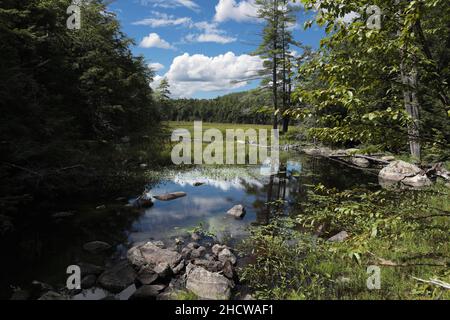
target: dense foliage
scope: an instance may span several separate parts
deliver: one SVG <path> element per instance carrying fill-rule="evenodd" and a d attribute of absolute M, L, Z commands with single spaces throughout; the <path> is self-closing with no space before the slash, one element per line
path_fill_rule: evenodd
<path fill-rule="evenodd" d="M 426 160 L 446 160 L 449 155 L 450 131 L 448 90 L 449 76 L 449 27 L 450 7 L 447 1 L 438 0 L 430 1 L 377 1 L 331 1 L 321 1 L 317 22 L 326 29 L 328 35 L 321 42 L 321 48 L 312 61 L 301 66 L 299 72 L 302 76 L 294 94 L 295 101 L 304 103 L 307 107 L 291 109 L 291 115 L 299 118 L 312 117 L 317 121 L 309 133 L 325 142 L 335 144 L 372 144 L 383 150 L 398 152 L 406 150 L 409 141 L 412 157 L 421 158 L 420 147 L 425 150 Z M 367 23 L 371 18 L 369 5 L 377 5 L 382 12 L 380 29 L 374 28 Z M 360 15 L 348 24 L 341 17 L 355 12 Z M 307 9 L 317 10 L 316 1 L 302 1 Z M 305 26 L 312 26 L 310 21 Z"/>
<path fill-rule="evenodd" d="M 272 117 L 271 113 L 263 112 L 259 112 L 262 106 L 266 106 L 270 105 L 271 97 L 269 91 L 257 89 L 250 91 L 225 95 L 214 99 L 179 99 L 171 100 L 168 108 L 166 108 L 164 115 L 165 119 L 175 121 L 186 121 L 201 120 L 205 122 L 241 123 L 252 124 L 266 124 L 270 122 Z"/>
<path fill-rule="evenodd" d="M 80 186 L 105 183 L 104 176 L 119 174 L 119 169 L 133 161 L 147 161 L 151 155 L 157 154 L 157 144 L 156 134 L 159 130 L 159 116 L 149 86 L 153 74 L 146 66 L 142 58 L 133 57 L 129 47 L 132 42 L 120 30 L 120 26 L 114 14 L 107 11 L 105 5 L 98 1 L 83 2 L 81 10 L 81 29 L 68 30 L 66 22 L 69 17 L 66 11 L 72 1 L 66 0 L 2 0 L 0 6 L 0 40 L 2 47 L 0 54 L 0 79 L 1 113 L 0 126 L 2 194 L 2 211 L 9 207 L 11 198 L 28 193 L 49 196 L 48 190 L 61 193 L 81 190 Z M 138 154 L 132 152 L 145 143 L 146 149 Z"/>

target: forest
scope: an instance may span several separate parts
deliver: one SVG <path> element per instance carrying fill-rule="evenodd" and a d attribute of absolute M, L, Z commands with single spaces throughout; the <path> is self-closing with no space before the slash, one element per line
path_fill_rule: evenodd
<path fill-rule="evenodd" d="M 0 7 L 0 92 L 1 100 L 0 139 L 0 242 L 7 261 L 0 271 L 0 299 L 39 300 L 115 299 L 160 300 L 234 299 L 239 300 L 374 300 L 450 299 L 450 89 L 450 6 L 447 0 L 252 0 L 260 28 L 258 47 L 247 51 L 251 57 L 261 57 L 262 68 L 241 82 L 257 82 L 256 88 L 205 99 L 173 95 L 176 84 L 165 76 L 155 87 L 156 69 L 148 66 L 148 57 L 134 53 L 139 41 L 127 35 L 117 12 L 111 11 L 106 0 L 76 1 L 83 15 L 81 29 L 67 28 L 69 0 L 2 0 Z M 278 129 L 282 135 L 279 173 L 262 178 L 252 166 L 176 166 L 171 162 L 172 134 L 176 128 L 192 130 L 192 121 L 204 121 L 204 129 Z M 318 27 L 326 34 L 314 49 L 293 31 L 298 24 L 303 32 Z M 69 289 L 66 268 L 75 265 L 81 270 L 81 284 Z M 224 92 L 236 91 L 232 81 Z"/>

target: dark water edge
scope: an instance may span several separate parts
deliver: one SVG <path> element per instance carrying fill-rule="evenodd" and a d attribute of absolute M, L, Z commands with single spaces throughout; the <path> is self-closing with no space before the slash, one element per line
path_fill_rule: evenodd
<path fill-rule="evenodd" d="M 49 283 L 57 288 L 64 288 L 67 266 L 83 262 L 107 266 L 124 257 L 128 249 L 133 243 L 145 240 L 162 240 L 170 246 L 176 238 L 190 239 L 189 231 L 198 226 L 215 235 L 222 242 L 233 245 L 248 234 L 248 230 L 252 225 L 265 224 L 270 220 L 271 210 L 267 203 L 283 197 L 286 201 L 285 208 L 286 215 L 294 211 L 297 204 L 307 201 L 307 190 L 320 183 L 327 187 L 334 187 L 342 190 L 360 186 L 364 188 L 378 188 L 378 181 L 376 175 L 325 159 L 295 154 L 283 155 L 283 161 L 287 168 L 286 176 L 277 176 L 267 177 L 259 175 L 259 168 L 254 166 L 169 168 L 164 172 L 154 173 L 158 177 L 157 182 L 152 184 L 150 194 L 154 195 L 178 191 L 187 192 L 187 197 L 168 202 L 156 202 L 152 208 L 136 210 L 126 207 L 127 202 L 137 196 L 135 189 L 123 195 L 124 199 L 117 199 L 117 195 L 109 199 L 98 200 L 63 204 L 57 211 L 73 211 L 75 216 L 55 219 L 48 212 L 44 212 L 38 207 L 29 210 L 36 210 L 33 218 L 21 224 L 20 229 L 7 239 L 2 240 L 0 246 L 3 258 L 0 267 L 0 299 L 8 299 L 11 295 L 13 287 L 27 288 L 33 280 Z M 91 254 L 84 251 L 82 247 L 87 242 L 96 240 L 104 241 L 112 245 L 114 249 L 102 254 Z M 225 215 L 226 211 L 236 204 L 243 204 L 247 209 L 247 213 L 243 220 L 236 220 Z M 85 298 L 89 299 L 99 298 L 98 291 Z M 193 186 L 197 182 L 204 182 L 201 186 Z"/>

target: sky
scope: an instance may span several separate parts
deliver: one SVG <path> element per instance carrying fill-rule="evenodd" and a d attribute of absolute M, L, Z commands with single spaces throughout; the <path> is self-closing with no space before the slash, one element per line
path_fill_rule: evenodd
<path fill-rule="evenodd" d="M 261 68 L 262 62 L 260 57 L 252 55 L 261 40 L 263 22 L 256 18 L 256 8 L 253 0 L 114 0 L 108 8 L 115 13 L 120 21 L 124 32 L 137 43 L 132 48 L 134 55 L 144 55 L 147 65 L 155 71 L 155 78 L 152 86 L 157 86 L 163 77 L 168 78 L 173 98 L 212 98 L 233 92 L 248 90 L 258 86 L 259 81 L 245 81 Z M 306 31 L 303 30 L 303 23 L 310 18 L 300 10 L 297 25 L 292 27 L 295 39 L 314 48 L 318 47 L 324 31 L 316 26 Z M 302 51 L 297 48 L 292 49 L 296 51 Z"/>

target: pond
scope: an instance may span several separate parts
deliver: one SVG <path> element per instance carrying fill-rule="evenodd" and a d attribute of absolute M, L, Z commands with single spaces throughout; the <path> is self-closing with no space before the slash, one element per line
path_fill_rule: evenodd
<path fill-rule="evenodd" d="M 11 286 L 25 288 L 34 280 L 50 283 L 58 288 L 65 286 L 66 268 L 70 265 L 85 262 L 107 266 L 124 257 L 129 247 L 134 243 L 147 240 L 161 240 L 168 246 L 173 245 L 177 237 L 189 242 L 190 232 L 196 228 L 214 236 L 221 242 L 233 245 L 247 235 L 252 225 L 264 224 L 269 221 L 271 213 L 270 203 L 278 199 L 284 199 L 284 214 L 295 214 L 295 204 L 307 201 L 307 190 L 320 182 L 327 187 L 342 189 L 358 186 L 378 188 L 377 176 L 366 171 L 355 169 L 327 159 L 292 153 L 282 154 L 282 162 L 286 168 L 286 173 L 268 177 L 260 174 L 260 168 L 254 166 L 196 167 L 168 169 L 157 173 L 159 179 L 157 183 L 149 187 L 149 194 L 156 195 L 180 191 L 185 192 L 188 196 L 171 201 L 155 201 L 154 206 L 148 209 L 132 210 L 125 208 L 126 199 L 117 199 L 108 201 L 105 207 L 96 208 L 99 204 L 84 204 L 70 209 L 75 211 L 74 216 L 59 219 L 43 218 L 27 225 L 31 226 L 20 232 L 20 236 L 9 242 L 2 244 L 3 257 L 1 266 L 0 287 L 0 298 L 7 298 L 11 295 Z M 113 250 L 106 254 L 91 254 L 83 251 L 83 243 L 96 240 L 104 241 L 113 245 Z M 99 299 L 105 297 L 108 293 L 100 289 L 86 291 L 74 298 L 81 299 Z M 241 221 L 225 213 L 236 204 L 243 204 L 247 213 Z M 137 195 L 130 195 L 127 201 L 132 201 Z M 125 291 L 120 298 L 125 298 L 129 295 Z"/>

